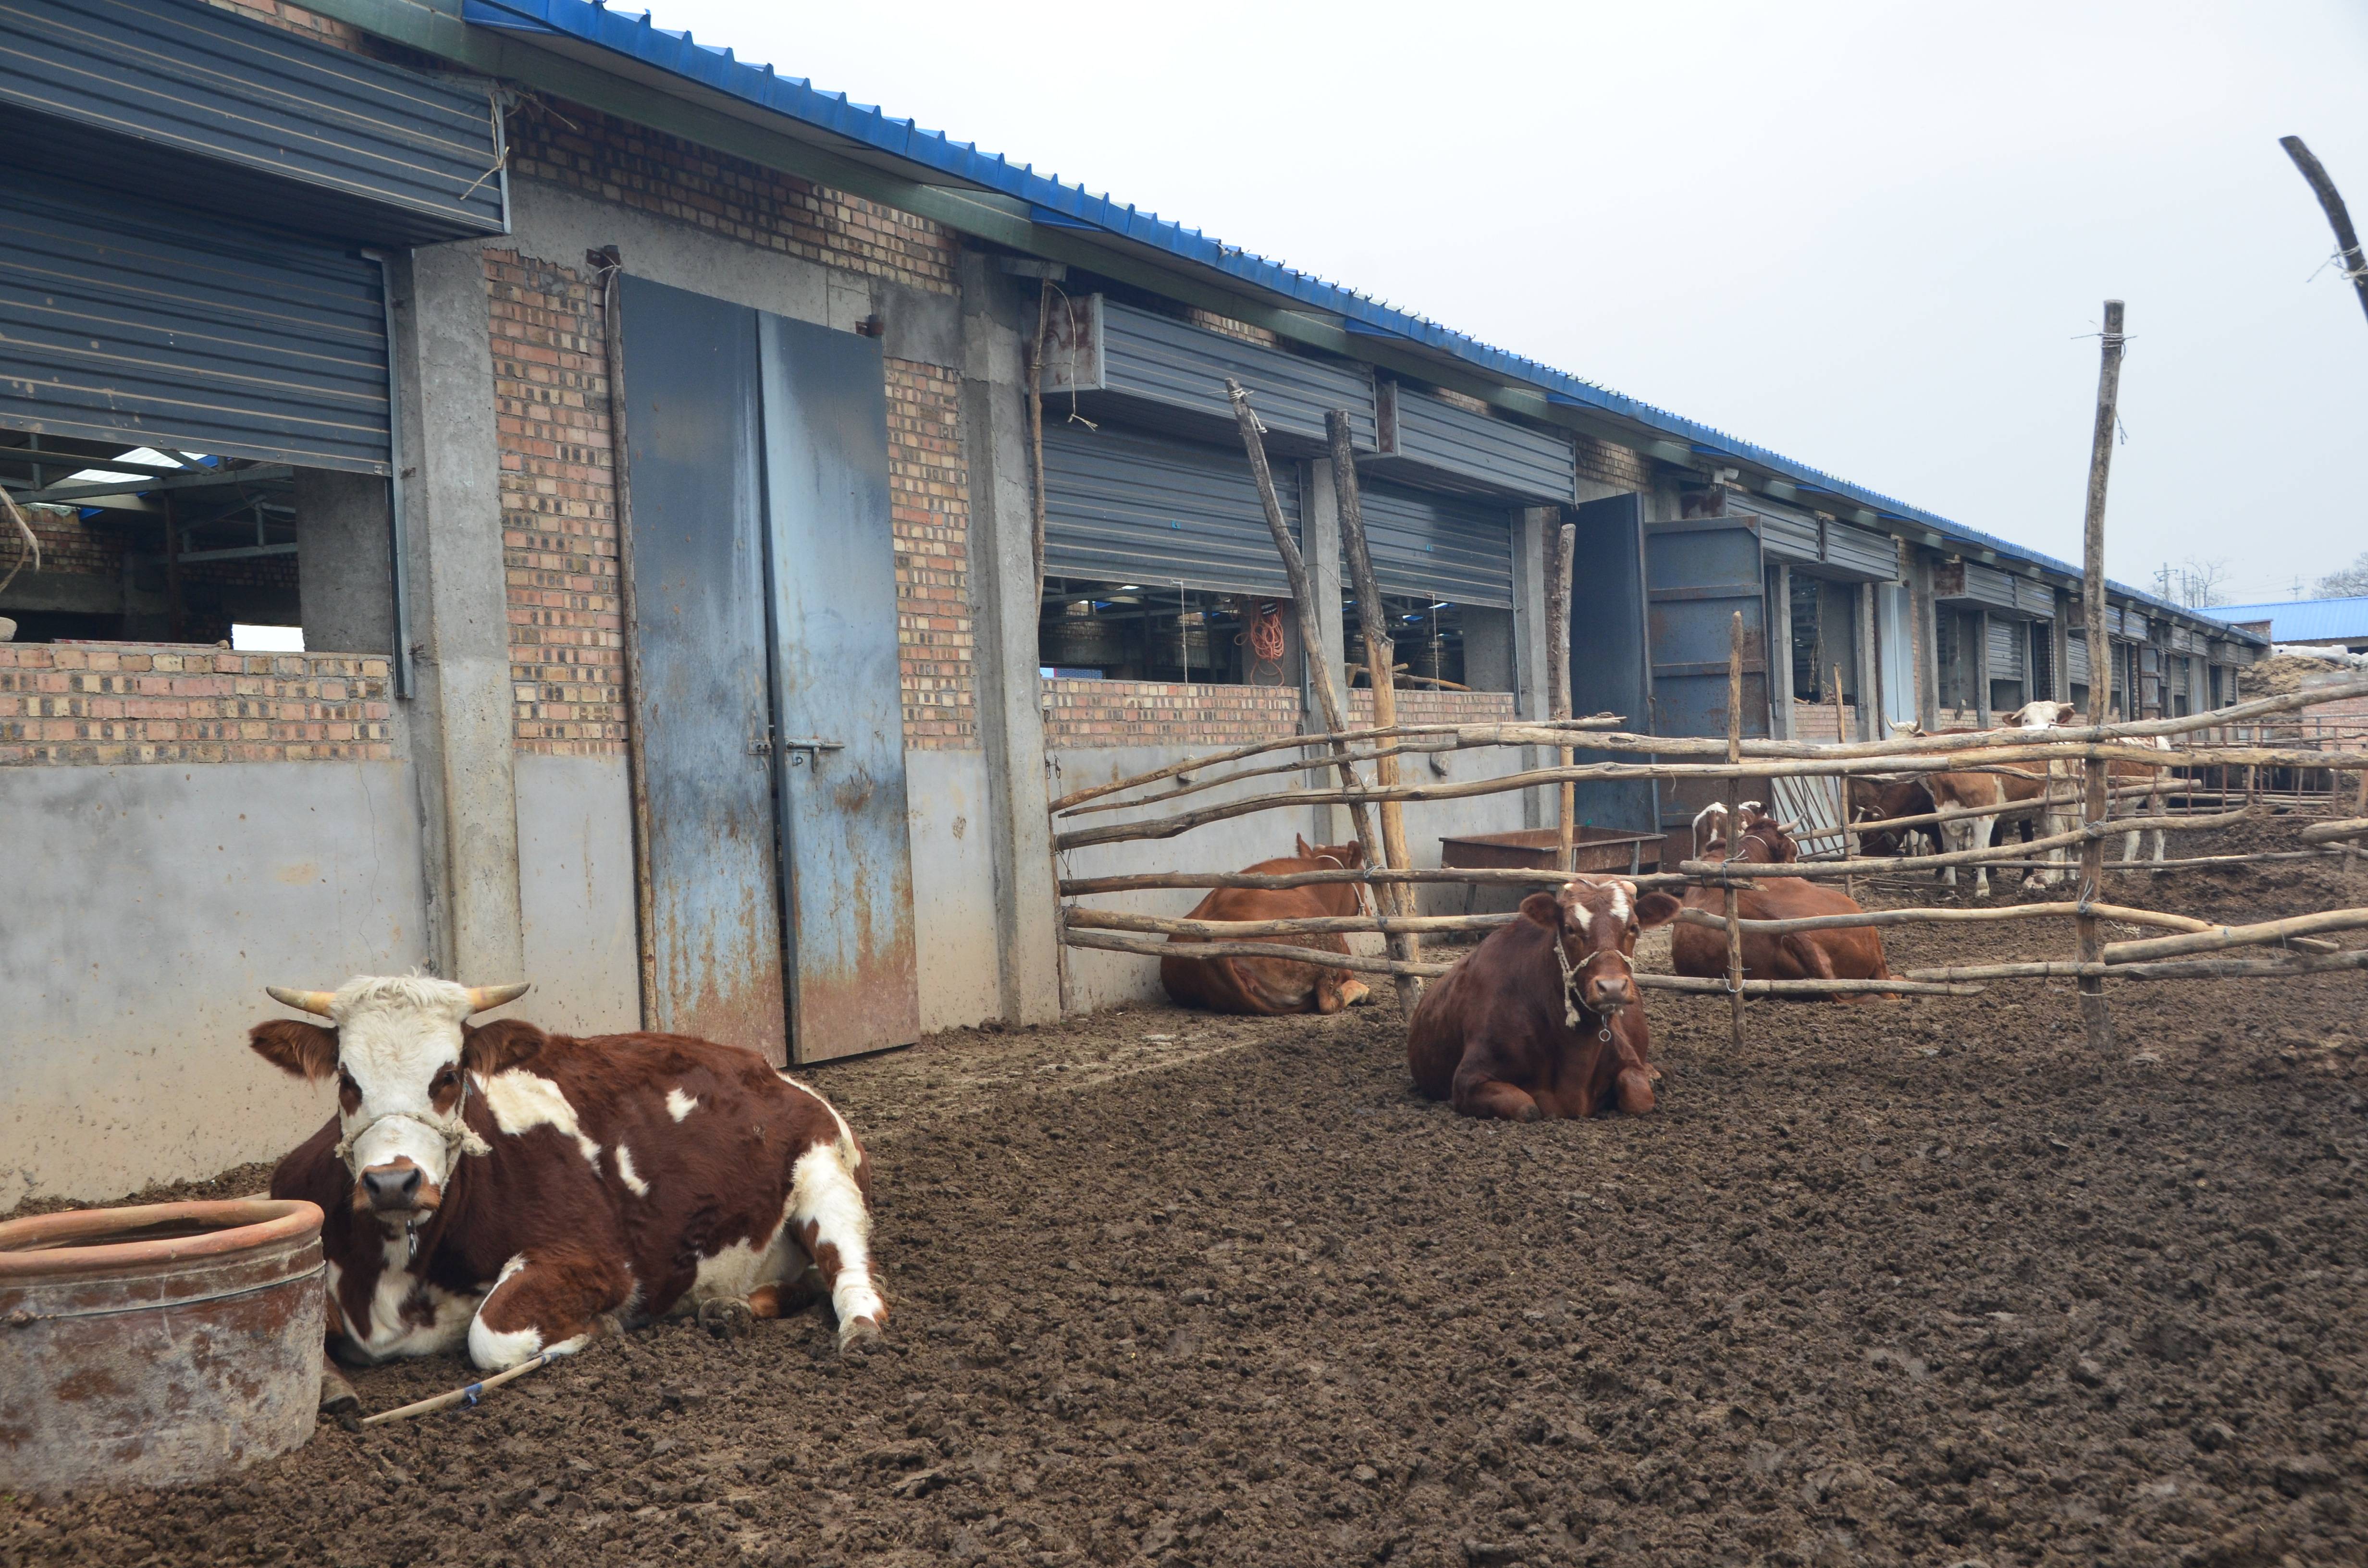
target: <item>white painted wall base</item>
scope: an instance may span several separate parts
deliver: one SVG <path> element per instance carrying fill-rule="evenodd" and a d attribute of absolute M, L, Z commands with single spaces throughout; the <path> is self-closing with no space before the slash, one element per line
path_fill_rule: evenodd
<path fill-rule="evenodd" d="M 502 983 L 523 978 L 535 987 L 511 1012 L 551 1030 L 580 1035 L 631 1031 L 642 1026 L 628 765 L 625 757 L 519 754 L 515 760 L 520 898 L 526 966 L 521 976 L 483 975 L 466 971 L 459 978 L 469 983 Z"/>

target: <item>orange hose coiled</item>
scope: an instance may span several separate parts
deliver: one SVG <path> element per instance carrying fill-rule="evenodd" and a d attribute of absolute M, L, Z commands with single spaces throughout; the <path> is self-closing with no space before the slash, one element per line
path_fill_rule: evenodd
<path fill-rule="evenodd" d="M 1255 601 L 1244 598 L 1235 602 L 1244 626 L 1235 642 L 1248 650 L 1252 663 L 1247 677 L 1250 684 L 1281 685 L 1283 678 L 1282 660 L 1286 651 L 1286 638 L 1279 602 L 1269 600 Z"/>

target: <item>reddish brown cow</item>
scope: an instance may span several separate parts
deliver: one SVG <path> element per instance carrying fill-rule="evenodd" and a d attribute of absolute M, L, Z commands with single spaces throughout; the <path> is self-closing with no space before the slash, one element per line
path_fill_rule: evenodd
<path fill-rule="evenodd" d="M 1782 934 L 1745 933 L 1743 939 L 1744 977 L 1748 980 L 1804 979 L 1891 979 L 1879 930 L 1861 926 Z M 1784 919 L 1862 912 L 1862 907 L 1836 889 L 1803 879 L 1766 878 L 1739 890 L 1737 912 L 1744 920 Z M 1722 929 L 1680 923 L 1672 933 L 1672 968 L 1681 975 L 1723 979 L 1728 974 L 1726 933 Z M 1774 820 L 1747 805 L 1736 860 L 1771 865 L 1797 860 L 1797 846 Z M 1692 886 L 1685 892 L 1684 906 L 1723 915 L 1724 891 Z M 1696 858 L 1723 858 L 1726 848 L 1724 835 L 1713 839 Z M 1834 999 L 1861 1001 L 1871 998 L 1857 996 Z M 1710 809 L 1724 817 L 1723 807 Z"/>
<path fill-rule="evenodd" d="M 1369 998 L 1369 988 L 1349 971 L 1292 960 L 1229 957 L 1212 959 L 1164 958 L 1161 962 L 1162 985 L 1175 1003 L 1224 1013 L 1270 1015 L 1313 1012 L 1328 1015 Z M 1224 888 L 1212 891 L 1190 914 L 1196 920 L 1247 921 L 1353 915 L 1359 912 L 1356 883 L 1339 882 L 1279 890 Z M 1361 845 L 1312 846 L 1298 836 L 1296 857 L 1262 861 L 1246 869 L 1251 874 L 1282 875 L 1330 869 L 1355 869 L 1363 864 Z M 1342 953 L 1351 950 L 1342 935 L 1319 934 L 1245 938 Z M 1178 936 L 1172 943 L 1189 943 L 1201 939 Z"/>
<path fill-rule="evenodd" d="M 1938 810 L 1921 778 L 1888 779 L 1873 776 L 1847 776 L 1850 821 L 1880 821 L 1931 813 Z M 1919 839 L 1938 839 L 1934 826 L 1929 824 L 1895 829 L 1881 829 L 1861 835 L 1861 853 L 1881 857 L 1913 853 Z"/>
<path fill-rule="evenodd" d="M 525 985 L 472 990 L 434 978 L 355 978 L 333 993 L 271 990 L 276 1000 L 327 1018 L 332 1027 L 278 1017 L 250 1030 L 252 1049 L 294 1076 L 337 1081 L 338 1113 L 275 1170 L 271 1194 L 321 1205 L 333 1350 L 368 1362 L 459 1348 L 489 1370 L 580 1347 L 608 1324 L 642 1323 L 678 1309 L 734 1327 L 781 1312 L 813 1273 L 837 1310 L 840 1349 L 877 1337 L 887 1310 L 871 1279 L 867 1159 L 849 1126 L 819 1095 L 777 1073 L 755 1051 L 686 1037 L 641 1033 L 575 1039 L 510 1018 L 474 1027 L 468 1016 L 513 998 Z"/>
<path fill-rule="evenodd" d="M 1658 891 L 1642 894 L 1626 880 L 1580 876 L 1554 893 L 1534 892 L 1520 904 L 1520 918 L 1496 930 L 1425 993 L 1409 1023 L 1408 1062 L 1417 1091 L 1433 1099 L 1448 1099 L 1461 1114 L 1520 1120 L 1588 1117 L 1613 1106 L 1633 1116 L 1654 1108 L 1648 1028 L 1631 964 L 1638 932 L 1668 923 L 1680 908 L 1677 899 Z"/>

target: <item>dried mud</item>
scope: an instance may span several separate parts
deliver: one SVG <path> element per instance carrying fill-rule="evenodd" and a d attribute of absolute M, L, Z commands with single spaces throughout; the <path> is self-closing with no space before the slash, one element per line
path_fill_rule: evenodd
<path fill-rule="evenodd" d="M 2342 1563 L 2368 1559 L 2367 1316 L 2368 980 L 2354 973 L 2274 984 L 2123 986 L 2111 1055 L 2086 1048 L 2068 985 L 1993 986 L 1985 996 L 1864 1006 L 1754 1005 L 1747 1050 L 1729 1051 L 1723 1003 L 1651 996 L 1664 1104 L 1650 1119 L 1517 1126 L 1472 1123 L 1411 1095 L 1390 1003 L 1335 1019 L 1223 1020 L 1152 1007 L 1004 1035 L 966 1031 L 818 1074 L 878 1155 L 878 1232 L 895 1311 L 880 1353 L 841 1363 L 811 1313 L 731 1341 L 666 1324 L 602 1344 L 455 1413 L 358 1435 L 325 1425 L 307 1449 L 220 1486 L 0 1506 L 0 1561 L 11 1563 Z M 2317 864 L 2115 885 L 2116 896 L 2235 921 L 2368 902 L 2368 881 Z M 1910 933 L 1891 942 L 1896 964 L 2027 956 L 2071 945 L 2055 923 Z M 364 1403 L 380 1409 L 465 1381 L 450 1359 L 361 1373 Z"/>

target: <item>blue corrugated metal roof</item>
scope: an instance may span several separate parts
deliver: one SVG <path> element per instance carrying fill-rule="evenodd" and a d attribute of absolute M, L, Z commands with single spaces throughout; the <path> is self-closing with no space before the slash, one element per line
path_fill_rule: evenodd
<path fill-rule="evenodd" d="M 614 10 L 583 0 L 464 0 L 464 19 L 487 26 L 554 33 L 588 42 L 928 170 L 1030 203 L 1033 222 L 1125 239 L 1344 319 L 1348 332 L 1403 338 L 1543 392 L 1549 403 L 1585 408 L 1634 423 L 1712 458 L 1729 458 L 1775 473 L 1798 485 L 1852 502 L 1893 521 L 1914 522 L 1967 546 L 2077 577 L 2079 568 L 1858 485 L 1718 430 L 1375 301 L 1369 296 L 1209 237 L 1201 232 L 1047 176 L 934 131 L 775 72 L 774 67 L 740 62 L 730 49 L 699 43 L 689 31 L 657 28 L 648 14 Z M 2167 614 L 2197 619 L 2196 612 L 2115 582 L 2114 595 Z"/>
<path fill-rule="evenodd" d="M 2368 640 L 2368 596 L 2231 606 L 2215 606 L 2207 612 L 2213 618 L 2232 622 L 2271 620 L 2273 642 L 2300 642 L 2341 639 Z"/>

